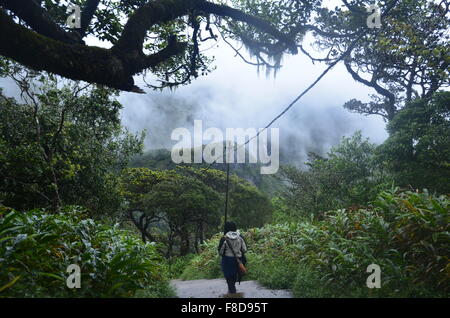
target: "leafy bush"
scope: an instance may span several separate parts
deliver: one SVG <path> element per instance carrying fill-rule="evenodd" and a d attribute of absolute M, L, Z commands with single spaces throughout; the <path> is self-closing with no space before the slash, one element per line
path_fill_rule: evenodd
<path fill-rule="evenodd" d="M 310 153 L 307 161 L 308 170 L 304 171 L 292 166 L 282 167 L 281 172 L 288 182 L 288 186 L 282 197 L 285 205 L 296 211 L 296 215 L 302 215 L 308 218 L 312 215 L 320 219 L 325 211 L 347 207 L 353 205 L 363 205 L 375 198 L 380 191 L 392 187 L 392 178 L 384 172 L 385 164 L 377 155 L 376 145 L 371 143 L 359 131 L 350 137 L 343 137 L 339 145 L 333 147 L 324 158 L 314 153 Z"/>
<path fill-rule="evenodd" d="M 47 208 L 57 212 L 62 205 L 82 205 L 88 209 L 93 216 L 110 215 L 121 208 L 122 200 L 119 194 L 118 179 L 115 172 L 125 167 L 130 157 L 141 152 L 144 136 L 133 135 L 120 125 L 120 110 L 122 106 L 116 99 L 116 91 L 99 87 L 84 88 L 78 83 L 63 85 L 53 76 L 42 75 L 36 78 L 27 78 L 26 87 L 21 85 L 22 94 L 29 97 L 17 100 L 0 95 L 0 202 L 7 206 L 20 210 L 28 210 L 36 208 Z M 25 75 L 20 72 L 14 78 L 21 78 Z"/>
<path fill-rule="evenodd" d="M 256 279 L 264 285 L 273 288 L 292 288 L 295 296 L 302 297 L 448 297 L 450 293 L 450 227 L 450 196 L 435 196 L 425 192 L 421 193 L 407 192 L 381 192 L 370 207 L 357 209 L 343 209 L 327 212 L 322 221 L 306 221 L 271 225 L 247 231 L 244 235 L 250 249 L 249 256 L 249 279 Z M 215 241 L 205 245 L 205 250 L 185 271 L 184 276 L 196 272 L 198 278 L 211 278 L 202 274 L 217 274 L 218 260 Z M 380 289 L 370 289 L 366 287 L 367 273 L 367 266 L 373 263 L 381 267 L 381 281 L 382 285 Z"/>
<path fill-rule="evenodd" d="M 294 296 L 295 297 L 301 298 L 336 297 L 337 295 L 336 291 L 333 291 L 325 286 L 322 280 L 322 278 L 319 272 L 311 269 L 306 266 L 298 266 L 295 272 L 296 276 L 292 283 L 292 288 Z"/>
<path fill-rule="evenodd" d="M 202 247 L 203 251 L 198 255 L 193 258 L 191 262 L 184 270 L 180 278 L 184 280 L 205 279 L 210 279 L 217 278 L 221 277 L 221 273 L 220 262 L 218 253 L 217 249 L 220 239 L 220 235 L 216 235 L 209 240 L 203 243 Z"/>
<path fill-rule="evenodd" d="M 245 279 L 257 279 L 261 284 L 273 289 L 288 289 L 292 287 L 292 282 L 297 278 L 297 265 L 293 263 L 286 263 L 283 259 L 271 256 L 269 259 L 256 254 L 252 253 L 249 256 L 249 265 L 252 270 L 250 276 Z"/>
<path fill-rule="evenodd" d="M 168 259 L 168 263 L 169 275 L 171 279 L 175 279 L 180 277 L 186 267 L 190 264 L 192 260 L 195 256 L 195 254 L 188 254 L 184 256 L 171 257 L 173 258 Z"/>
<path fill-rule="evenodd" d="M 128 232 L 120 229 L 116 226 L 106 226 L 83 216 L 84 211 L 76 207 L 66 208 L 63 214 L 49 214 L 42 210 L 35 210 L 27 212 L 20 212 L 2 207 L 0 211 L 0 296 L 5 297 L 161 297 L 173 295 L 168 283 L 168 276 L 166 264 L 156 250 L 157 247 L 149 243 L 145 244 Z M 78 264 L 81 269 L 81 289 L 70 289 L 66 286 L 67 268 L 71 264 Z"/>
<path fill-rule="evenodd" d="M 390 137 L 379 147 L 380 157 L 388 163 L 387 167 L 394 177 L 397 185 L 406 187 L 421 188 L 427 188 L 442 193 L 450 193 L 450 107 L 450 92 L 443 91 L 434 94 L 432 98 L 424 99 L 416 99 L 410 102 L 388 123 L 387 128 Z"/>

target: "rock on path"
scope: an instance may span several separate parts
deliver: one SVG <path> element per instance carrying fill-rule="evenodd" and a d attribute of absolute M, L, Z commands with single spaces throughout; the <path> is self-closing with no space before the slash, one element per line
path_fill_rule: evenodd
<path fill-rule="evenodd" d="M 213 279 L 209 280 L 204 279 L 200 280 L 194 280 L 188 281 L 176 280 L 172 280 L 171 285 L 175 288 L 178 298 L 222 298 L 227 291 L 227 285 L 225 279 Z M 239 284 L 236 284 L 237 292 L 242 293 L 244 298 L 291 298 L 293 297 L 291 292 L 287 290 L 272 290 L 264 288 L 255 281 L 244 281 Z"/>

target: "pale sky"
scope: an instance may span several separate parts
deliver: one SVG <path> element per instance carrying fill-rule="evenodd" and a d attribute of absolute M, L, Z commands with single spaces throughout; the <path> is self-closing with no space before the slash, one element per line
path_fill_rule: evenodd
<path fill-rule="evenodd" d="M 149 148 L 170 147 L 177 142 L 169 140 L 171 132 L 174 128 L 185 127 L 192 130 L 194 120 L 203 120 L 203 128 L 216 127 L 225 131 L 226 128 L 260 128 L 265 126 L 277 115 L 302 91 L 307 87 L 322 73 L 326 66 L 322 64 L 313 65 L 307 57 L 301 54 L 285 58 L 276 77 L 266 77 L 264 71 L 258 76 L 256 67 L 246 64 L 225 44 L 219 44 L 219 48 L 210 51 L 216 58 L 217 69 L 207 76 L 197 79 L 191 84 L 172 91 L 157 92 L 146 89 L 147 94 L 141 95 L 125 92 L 121 94 L 120 99 L 124 106 L 122 117 L 123 124 L 135 131 L 147 128 L 148 134 L 145 145 Z M 312 150 L 323 153 L 338 142 L 343 135 L 348 136 L 359 130 L 373 142 L 382 143 L 387 136 L 383 120 L 376 116 L 366 116 L 350 113 L 343 108 L 344 103 L 353 98 L 368 100 L 368 94 L 373 93 L 370 89 L 354 81 L 342 65 L 338 65 L 284 116 L 272 126 L 280 129 L 281 152 L 289 152 L 288 156 L 297 156 L 303 163 L 307 152 Z M 136 80 L 139 86 L 141 80 L 138 76 Z"/>

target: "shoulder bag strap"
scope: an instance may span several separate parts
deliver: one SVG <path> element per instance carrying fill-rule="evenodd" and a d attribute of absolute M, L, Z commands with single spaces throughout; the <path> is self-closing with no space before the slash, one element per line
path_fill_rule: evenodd
<path fill-rule="evenodd" d="M 237 256 L 235 252 L 230 243 L 228 238 L 225 238 L 226 242 L 226 243 L 231 250 L 238 263 L 241 263 L 241 261 Z"/>

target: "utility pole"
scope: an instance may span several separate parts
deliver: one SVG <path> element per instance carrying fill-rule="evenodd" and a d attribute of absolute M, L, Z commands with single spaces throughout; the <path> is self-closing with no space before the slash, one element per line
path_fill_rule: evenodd
<path fill-rule="evenodd" d="M 230 164 L 229 162 L 230 160 L 228 152 L 229 151 L 229 147 L 227 147 L 228 141 L 225 146 L 226 150 L 226 154 L 225 159 L 227 165 L 226 174 L 226 192 L 225 205 L 224 224 L 224 228 L 228 218 L 228 207 L 229 189 L 229 180 L 230 168 Z"/>
<path fill-rule="evenodd" d="M 228 217 L 228 206 L 229 188 L 229 179 L 230 169 L 230 165 L 231 164 L 227 163 L 227 168 L 226 185 L 226 191 L 225 208 L 225 212 L 224 223 L 226 224 Z"/>

